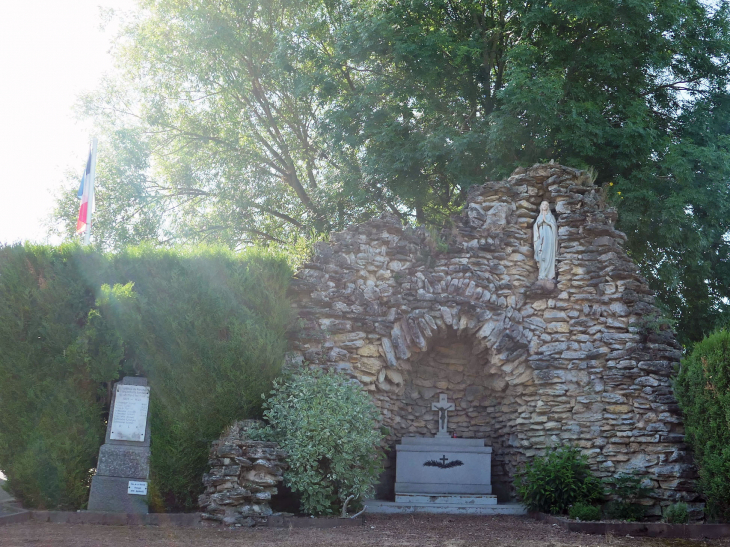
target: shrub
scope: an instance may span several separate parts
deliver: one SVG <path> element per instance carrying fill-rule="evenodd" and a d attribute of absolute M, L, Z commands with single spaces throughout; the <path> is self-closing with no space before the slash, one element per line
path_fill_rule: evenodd
<path fill-rule="evenodd" d="M 573 519 L 583 521 L 595 521 L 600 520 L 601 515 L 600 508 L 596 506 L 578 502 L 570 507 L 568 513 L 570 518 Z"/>
<path fill-rule="evenodd" d="M 341 374 L 307 370 L 275 383 L 271 396 L 264 405 L 264 416 L 268 423 L 267 427 L 259 433 L 259 437 L 277 441 L 288 454 L 289 469 L 284 474 L 285 483 L 301 497 L 301 508 L 309 514 L 331 514 L 340 509 L 347 497 L 352 495 L 357 500 L 371 496 L 374 484 L 383 468 L 379 447 L 382 436 L 377 426 L 379 415 L 369 396 L 353 381 Z"/>
<path fill-rule="evenodd" d="M 723 329 L 718 331 L 696 344 L 691 354 L 683 360 L 675 386 L 675 394 L 685 416 L 685 428 L 687 440 L 693 449 L 699 472 L 698 486 L 707 499 L 706 512 L 712 518 L 730 522 L 730 428 L 727 423 L 730 412 L 730 329 Z"/>
<path fill-rule="evenodd" d="M 685 524 L 689 522 L 689 513 L 687 504 L 683 502 L 678 502 L 667 507 L 664 511 L 664 519 L 667 523 L 678 524 Z"/>
<path fill-rule="evenodd" d="M 652 489 L 644 485 L 642 477 L 634 473 L 629 474 L 621 473 L 611 479 L 604 481 L 610 486 L 610 490 L 617 498 L 606 505 L 606 513 L 609 518 L 628 521 L 630 522 L 643 520 L 645 513 L 645 508 L 637 501 L 648 496 L 652 491 Z"/>
<path fill-rule="evenodd" d="M 104 438 L 104 401 L 100 388 L 104 382 L 115 379 L 116 372 L 108 376 L 102 363 L 89 358 L 83 339 L 88 338 L 89 313 L 94 304 L 95 286 L 84 274 L 85 265 L 103 260 L 88 251 L 70 244 L 57 248 L 14 245 L 0 248 L 0 467 L 8 477 L 7 488 L 27 507 L 70 509 L 80 508 L 87 500 L 91 469 L 95 467 L 98 449 Z"/>
<path fill-rule="evenodd" d="M 554 514 L 564 514 L 571 505 L 580 502 L 589 503 L 602 497 L 602 490 L 600 482 L 592 473 L 588 466 L 587 459 L 577 448 L 565 446 L 558 449 L 550 449 L 542 456 L 535 457 L 517 477 L 516 483 L 517 491 L 522 501 L 529 510 L 547 512 Z"/>
<path fill-rule="evenodd" d="M 281 369 L 291 309 L 285 295 L 291 273 L 284 260 L 253 249 L 239 255 L 224 250 L 198 249 L 189 251 L 159 250 L 143 246 L 115 255 L 104 255 L 72 244 L 56 247 L 14 245 L 0 248 L 0 468 L 8 475 L 8 488 L 25 506 L 52 509 L 80 509 L 87 502 L 90 479 L 104 435 L 111 383 L 123 375 L 146 374 L 151 387 L 151 492 L 158 492 L 166 510 L 192 510 L 202 489 L 201 477 L 206 468 L 209 445 L 230 422 L 261 413 L 261 393 L 267 392 Z"/>

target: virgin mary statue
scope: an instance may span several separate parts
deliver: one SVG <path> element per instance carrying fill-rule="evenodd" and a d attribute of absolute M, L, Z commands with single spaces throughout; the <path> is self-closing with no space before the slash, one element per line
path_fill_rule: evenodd
<path fill-rule="evenodd" d="M 557 225 L 555 217 L 551 214 L 548 201 L 543 201 L 540 206 L 540 212 L 533 229 L 534 257 L 538 264 L 539 271 L 538 275 L 538 279 L 555 279 L 555 263 L 557 251 Z"/>

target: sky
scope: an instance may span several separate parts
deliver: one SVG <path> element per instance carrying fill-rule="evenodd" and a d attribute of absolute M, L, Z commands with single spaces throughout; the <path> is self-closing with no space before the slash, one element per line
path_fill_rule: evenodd
<path fill-rule="evenodd" d="M 89 122 L 76 120 L 72 109 L 80 94 L 95 89 L 103 74 L 112 71 L 113 65 L 109 50 L 119 25 L 110 24 L 102 31 L 100 7 L 125 11 L 133 8 L 135 0 L 23 0 L 4 3 L 0 23 L 0 244 L 21 241 L 47 242 L 47 221 L 54 207 L 54 198 L 63 183 L 68 170 L 77 171 L 80 177 L 84 168 L 91 138 Z"/>

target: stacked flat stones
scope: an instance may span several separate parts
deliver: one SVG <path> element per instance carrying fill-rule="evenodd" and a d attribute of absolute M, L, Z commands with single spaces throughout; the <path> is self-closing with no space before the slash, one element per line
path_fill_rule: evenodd
<path fill-rule="evenodd" d="M 646 329 L 657 312 L 651 290 L 622 246 L 627 236 L 613 228 L 617 213 L 606 205 L 587 173 L 552 163 L 515 171 L 507 180 L 471 188 L 462 214 L 453 218 L 453 229 L 436 239 L 423 230 L 403 227 L 391 214 L 332 235 L 329 244 L 320 244 L 313 259 L 297 273 L 292 291 L 304 327 L 296 335 L 291 363 L 336 369 L 349 375 L 370 392 L 390 432 L 387 442 L 392 448 L 401 437 L 436 433 L 436 413 L 429 409 L 438 392 L 445 392 L 457 405 L 450 422 L 457 436 L 484 438 L 494 449 L 495 490 L 502 498 L 513 495 L 513 477 L 522 462 L 551 446 L 571 443 L 583 449 L 597 475 L 604 477 L 635 470 L 645 475 L 655 492 L 645 501 L 650 515 L 659 516 L 662 506 L 681 500 L 700 507 L 694 485 L 695 471 L 685 445 L 680 413 L 672 393 L 670 378 L 682 352 L 671 331 Z M 549 201 L 558 223 L 557 286 L 538 282 L 532 244 L 532 227 L 543 199 Z M 384 483 L 392 487 L 392 474 Z"/>
<path fill-rule="evenodd" d="M 269 503 L 272 496 L 277 493 L 277 485 L 282 479 L 282 475 L 287 466 L 284 461 L 286 456 L 285 452 L 279 449 L 277 443 L 254 441 L 247 439 L 246 431 L 255 421 L 247 420 L 235 424 L 217 441 L 213 443 L 209 457 L 210 473 L 204 475 L 203 480 L 205 491 L 198 499 L 203 519 L 214 521 L 230 526 L 252 526 L 266 520 L 272 513 Z"/>

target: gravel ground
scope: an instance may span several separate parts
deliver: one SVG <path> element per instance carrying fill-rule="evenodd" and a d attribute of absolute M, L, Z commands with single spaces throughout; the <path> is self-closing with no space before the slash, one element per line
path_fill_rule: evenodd
<path fill-rule="evenodd" d="M 717 547 L 730 547 L 730 538 L 706 542 L 685 540 L 649 539 L 622 537 L 591 536 L 567 532 L 556 526 L 537 522 L 525 517 L 369 516 L 365 526 L 328 529 L 273 529 L 265 528 L 222 530 L 213 528 L 193 529 L 160 527 L 79 525 L 38 523 L 24 523 L 0 527 L 0 546 L 67 547 L 169 547 L 249 547 L 295 546 L 300 547 L 467 547 L 476 546 L 503 547 L 601 547 L 605 546 L 620 547 L 646 546 L 691 547 L 706 545 Z"/>

